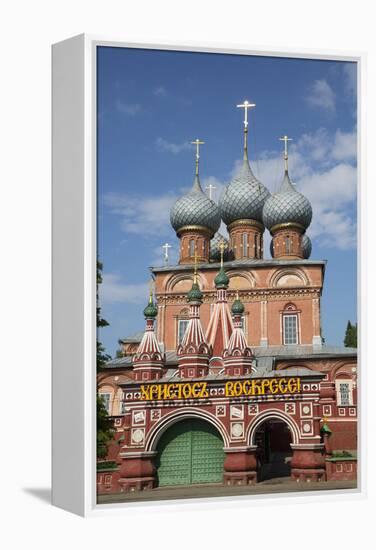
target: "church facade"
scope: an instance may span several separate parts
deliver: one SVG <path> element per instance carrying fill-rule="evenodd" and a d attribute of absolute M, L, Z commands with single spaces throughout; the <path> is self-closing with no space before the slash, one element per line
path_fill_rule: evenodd
<path fill-rule="evenodd" d="M 272 478 L 290 477 L 300 483 L 356 479 L 357 419 L 357 355 L 355 349 L 327 346 L 322 337 L 320 307 L 326 267 L 326 261 L 310 259 L 311 242 L 306 232 L 312 220 L 312 205 L 291 183 L 288 167 L 287 135 L 282 138 L 285 144 L 284 173 L 280 190 L 272 195 L 253 174 L 248 157 L 248 109 L 254 105 L 244 102 L 241 106 L 245 110 L 243 161 L 237 174 L 224 190 L 218 205 L 202 191 L 199 175 L 199 146 L 203 143 L 196 139 L 196 170 L 192 189 L 175 203 L 171 211 L 171 223 L 180 242 L 179 265 L 152 268 L 154 290 L 144 311 L 147 326 L 134 352 L 108 362 L 98 375 L 98 392 L 103 398 L 115 429 L 115 438 L 107 457 L 113 468 L 98 471 L 98 493 L 153 490 L 157 487 L 201 484 L 250 485 Z M 264 230 L 271 233 L 271 259 L 264 259 Z M 229 237 L 225 239 L 218 231 L 222 220 L 226 225 Z"/>

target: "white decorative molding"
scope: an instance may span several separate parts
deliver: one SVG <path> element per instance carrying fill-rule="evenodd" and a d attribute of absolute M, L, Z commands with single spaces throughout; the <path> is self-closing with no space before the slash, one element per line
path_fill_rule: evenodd
<path fill-rule="evenodd" d="M 244 418 L 244 409 L 243 405 L 231 405 L 230 408 L 230 418 L 232 419 L 243 420 Z"/>
<path fill-rule="evenodd" d="M 244 437 L 244 422 L 232 422 L 231 425 L 231 438 L 234 439 L 243 439 Z"/>

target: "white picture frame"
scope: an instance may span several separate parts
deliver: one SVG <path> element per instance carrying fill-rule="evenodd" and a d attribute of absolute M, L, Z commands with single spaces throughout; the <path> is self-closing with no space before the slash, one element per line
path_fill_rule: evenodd
<path fill-rule="evenodd" d="M 96 306 L 96 47 L 103 46 L 225 53 L 235 53 L 241 55 L 271 55 L 279 57 L 330 59 L 356 62 L 358 66 L 358 200 L 358 213 L 365 198 L 363 166 L 364 159 L 360 144 L 364 138 L 364 115 L 363 108 L 365 69 L 365 54 L 334 52 L 258 49 L 233 47 L 225 44 L 142 44 L 119 42 L 88 35 L 79 35 L 54 45 L 52 49 L 52 138 L 53 222 L 53 300 L 52 409 L 53 413 L 52 474 L 52 501 L 54 505 L 85 517 L 118 507 L 140 506 L 134 503 L 96 505 L 95 417 L 96 375 L 95 357 L 96 339 L 95 313 Z M 360 408 L 359 419 L 359 451 L 360 471 L 358 488 L 347 493 L 365 494 L 364 430 L 362 420 L 364 408 L 364 368 L 359 381 Z M 265 495 L 241 497 L 246 506 L 260 498 L 286 499 L 301 498 L 302 494 L 308 499 L 336 498 L 337 490 L 329 493 L 320 492 L 279 495 Z M 364 319 L 364 312 L 359 301 L 359 318 Z M 194 505 L 206 505 L 205 499 L 199 499 Z M 217 505 L 230 497 L 218 497 Z M 145 503 L 141 506 L 157 506 L 161 503 Z M 363 279 L 363 273 L 359 272 L 359 285 Z M 181 499 L 180 504 L 190 504 Z M 362 241 L 358 239 L 360 251 Z"/>

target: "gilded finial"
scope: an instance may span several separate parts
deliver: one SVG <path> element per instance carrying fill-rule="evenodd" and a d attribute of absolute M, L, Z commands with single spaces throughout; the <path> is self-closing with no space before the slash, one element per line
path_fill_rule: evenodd
<path fill-rule="evenodd" d="M 285 167 L 285 171 L 288 172 L 288 141 L 292 141 L 292 138 L 290 138 L 286 135 L 285 135 L 278 139 L 281 141 L 284 141 L 284 155 Z"/>
<path fill-rule="evenodd" d="M 196 145 L 196 169 L 195 174 L 197 178 L 199 174 L 199 158 L 200 160 L 199 149 L 200 145 L 202 145 L 206 142 L 199 140 L 197 137 L 196 140 L 195 140 L 190 143 Z"/>
<path fill-rule="evenodd" d="M 245 117 L 243 122 L 244 124 L 244 160 L 248 160 L 248 149 L 247 151 L 248 143 L 247 145 L 248 137 L 248 109 L 253 108 L 257 105 L 253 103 L 248 102 L 250 101 L 245 100 L 242 104 L 238 104 L 236 108 L 244 108 L 244 117 Z"/>
<path fill-rule="evenodd" d="M 195 246 L 194 259 L 194 282 L 196 285 L 198 280 L 197 275 L 197 249 Z"/>
<path fill-rule="evenodd" d="M 221 260 L 221 269 L 223 266 L 223 262 L 224 252 L 226 248 L 226 244 L 223 238 L 220 242 L 219 245 Z"/>
<path fill-rule="evenodd" d="M 149 304 L 153 304 L 153 295 L 154 285 L 154 281 L 155 280 L 151 279 L 149 285 Z"/>

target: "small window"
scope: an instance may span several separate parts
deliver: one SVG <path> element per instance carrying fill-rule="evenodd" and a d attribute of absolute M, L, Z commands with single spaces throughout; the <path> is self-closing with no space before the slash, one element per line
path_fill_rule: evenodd
<path fill-rule="evenodd" d="M 291 345 L 298 344 L 298 320 L 297 315 L 283 315 L 283 327 L 284 345 Z"/>
<path fill-rule="evenodd" d="M 254 257 L 257 258 L 259 257 L 258 250 L 258 236 L 259 235 L 255 234 L 254 239 L 254 247 L 255 251 L 254 252 Z"/>
<path fill-rule="evenodd" d="M 102 401 L 108 414 L 110 414 L 110 407 L 111 393 L 101 393 L 99 394 L 102 399 Z"/>
<path fill-rule="evenodd" d="M 348 380 L 336 380 L 337 398 L 337 406 L 349 406 L 353 405 L 352 394 L 352 381 Z"/>
<path fill-rule="evenodd" d="M 178 322 L 178 343 L 179 345 L 182 341 L 188 325 L 189 321 L 188 319 L 180 319 Z"/>
<path fill-rule="evenodd" d="M 285 238 L 285 249 L 287 254 L 291 253 L 291 240 L 289 236 L 288 236 L 286 237 Z"/>
<path fill-rule="evenodd" d="M 243 257 L 247 257 L 248 255 L 248 237 L 247 233 L 243 233 L 242 236 L 242 243 L 243 253 Z"/>
<path fill-rule="evenodd" d="M 194 257 L 195 253 L 195 243 L 194 239 L 191 239 L 189 242 L 189 255 L 190 257 Z"/>

